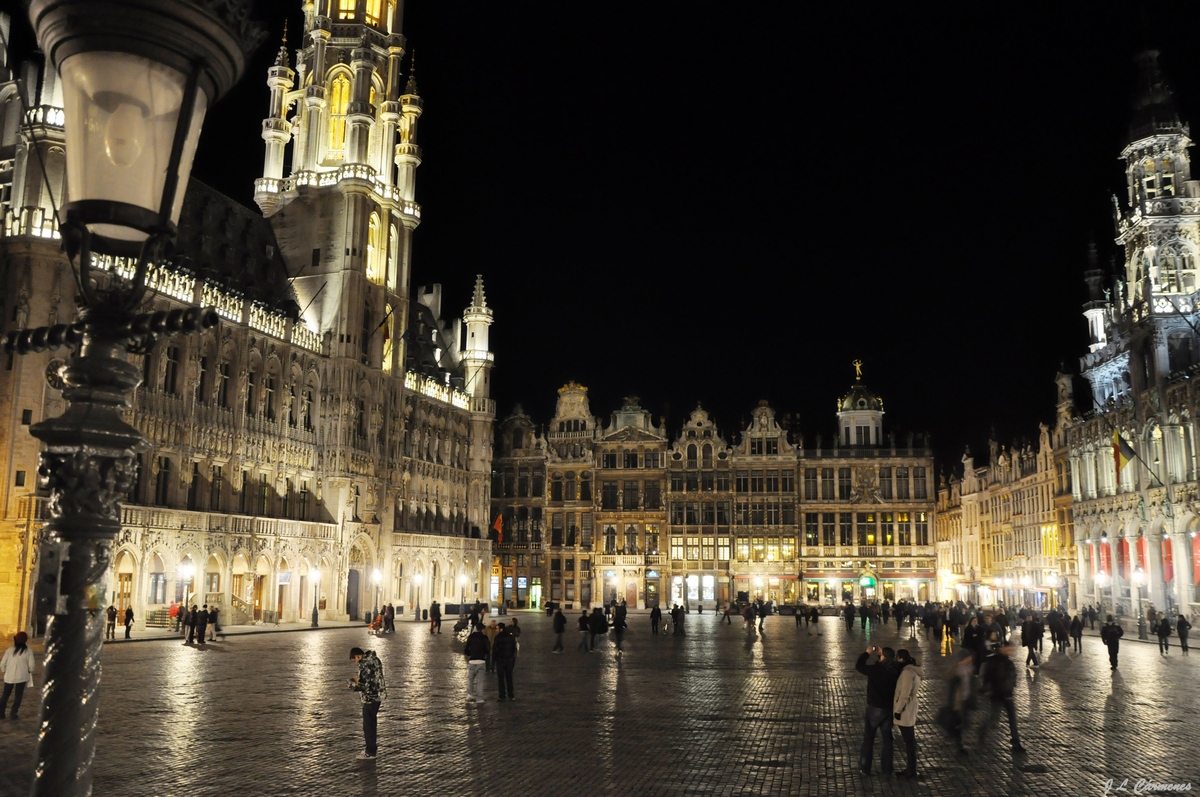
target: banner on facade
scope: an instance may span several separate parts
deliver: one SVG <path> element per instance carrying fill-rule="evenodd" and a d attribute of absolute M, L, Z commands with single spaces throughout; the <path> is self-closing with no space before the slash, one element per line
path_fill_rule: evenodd
<path fill-rule="evenodd" d="M 1138 566 L 1143 568 L 1149 574 L 1148 553 L 1147 554 L 1148 547 L 1147 541 L 1144 536 L 1140 536 L 1137 541 L 1136 545 L 1138 560 Z"/>
<path fill-rule="evenodd" d="M 1173 569 L 1173 564 L 1172 543 L 1170 539 L 1164 538 L 1161 544 L 1161 556 L 1164 582 L 1172 583 L 1174 574 Z"/>
<path fill-rule="evenodd" d="M 1117 547 L 1117 555 L 1118 559 L 1117 564 L 1119 574 L 1122 579 L 1128 580 L 1129 576 L 1129 564 L 1130 556 L 1128 540 L 1122 536 Z"/>
<path fill-rule="evenodd" d="M 1200 536 L 1190 538 L 1192 541 L 1192 551 L 1193 561 L 1192 565 L 1193 581 L 1193 585 L 1200 585 Z"/>
<path fill-rule="evenodd" d="M 1095 543 L 1090 543 L 1088 544 L 1090 559 L 1091 571 L 1094 576 L 1097 571 L 1097 552 Z"/>
<path fill-rule="evenodd" d="M 1112 550 L 1111 543 L 1104 542 L 1100 544 L 1100 570 L 1111 577 L 1113 575 L 1112 562 Z"/>

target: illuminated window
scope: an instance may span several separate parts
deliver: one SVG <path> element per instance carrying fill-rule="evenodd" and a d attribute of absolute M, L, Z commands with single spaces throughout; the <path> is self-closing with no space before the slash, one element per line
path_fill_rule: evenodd
<path fill-rule="evenodd" d="M 387 11 L 386 22 L 386 26 L 389 33 L 394 32 L 393 27 L 395 16 L 395 0 L 387 0 L 386 7 Z"/>
<path fill-rule="evenodd" d="M 780 551 L 781 559 L 786 562 L 795 561 L 796 555 L 796 537 L 781 537 L 781 547 Z"/>
<path fill-rule="evenodd" d="M 698 537 L 686 537 L 686 557 L 688 560 L 695 561 L 700 559 L 700 546 Z"/>
<path fill-rule="evenodd" d="M 684 544 L 682 537 L 676 537 L 672 536 L 670 541 L 671 559 L 676 560 L 683 560 Z"/>
<path fill-rule="evenodd" d="M 349 101 L 350 83 L 344 74 L 339 74 L 332 80 L 330 88 L 329 142 L 328 149 L 333 152 L 340 152 L 344 148 L 347 106 Z"/>
<path fill-rule="evenodd" d="M 338 20 L 350 20 L 354 19 L 356 8 L 356 0 L 338 0 Z"/>
<path fill-rule="evenodd" d="M 702 549 L 702 559 L 706 561 L 710 561 L 714 560 L 715 554 L 715 539 L 711 537 L 705 537 L 701 539 Z"/>
<path fill-rule="evenodd" d="M 384 284 L 384 247 L 382 239 L 382 227 L 378 213 L 373 213 L 369 216 L 368 231 L 366 273 L 368 280 L 376 284 Z"/>
<path fill-rule="evenodd" d="M 726 537 L 719 537 L 717 540 L 717 557 L 719 561 L 728 561 L 730 558 L 730 538 Z"/>
<path fill-rule="evenodd" d="M 750 555 L 750 542 L 748 537 L 738 537 L 736 540 L 736 547 L 737 561 L 742 562 L 749 561 Z"/>
<path fill-rule="evenodd" d="M 394 318 L 393 309 L 389 304 L 386 308 L 387 317 L 383 332 L 383 361 L 382 365 L 384 373 L 392 373 L 393 365 Z"/>
<path fill-rule="evenodd" d="M 398 230 L 396 225 L 390 225 L 390 236 L 388 242 L 388 258 L 386 266 L 386 286 L 389 291 L 396 291 L 396 281 L 398 253 L 398 243 L 399 239 Z"/>
<path fill-rule="evenodd" d="M 765 562 L 765 543 L 763 537 L 754 537 L 752 543 L 752 561 L 757 563 L 758 562 Z"/>
<path fill-rule="evenodd" d="M 365 9 L 365 20 L 367 24 L 378 26 L 381 20 L 382 0 L 366 0 Z M 349 0 L 344 1 L 349 2 Z"/>
<path fill-rule="evenodd" d="M 771 562 L 780 561 L 780 537 L 771 536 L 767 538 L 766 557 L 766 561 Z"/>

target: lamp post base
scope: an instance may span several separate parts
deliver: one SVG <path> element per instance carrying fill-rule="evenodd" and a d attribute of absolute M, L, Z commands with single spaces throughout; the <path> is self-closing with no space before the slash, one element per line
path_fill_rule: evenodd
<path fill-rule="evenodd" d="M 311 628 L 319 628 L 319 622 L 318 609 L 314 606 L 312 614 Z"/>

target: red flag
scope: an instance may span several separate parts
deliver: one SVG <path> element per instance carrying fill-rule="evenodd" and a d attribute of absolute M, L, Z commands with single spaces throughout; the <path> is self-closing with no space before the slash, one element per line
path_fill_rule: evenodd
<path fill-rule="evenodd" d="M 492 527 L 497 533 L 497 543 L 502 544 L 503 528 L 503 515 L 499 513 Z"/>

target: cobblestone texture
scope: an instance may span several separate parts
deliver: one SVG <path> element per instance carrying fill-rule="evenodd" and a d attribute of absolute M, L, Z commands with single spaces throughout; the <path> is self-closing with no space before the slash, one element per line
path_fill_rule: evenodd
<path fill-rule="evenodd" d="M 918 736 L 921 778 L 914 782 L 856 772 L 866 681 L 852 669 L 865 635 L 824 617 L 820 636 L 796 628 L 790 617 L 768 618 L 765 635 L 748 642 L 740 623 L 727 627 L 711 615 L 689 616 L 686 637 L 651 637 L 646 615 L 633 615 L 620 660 L 610 644 L 594 655 L 575 652 L 576 633 L 568 631 L 566 653 L 553 655 L 549 618 L 521 612 L 523 633 L 515 678 L 518 701 L 499 703 L 490 675 L 486 704 L 465 703 L 465 663 L 447 622 L 444 635 L 430 637 L 424 624 L 400 622 L 397 635 L 376 639 L 357 628 L 235 637 L 200 649 L 166 640 L 106 649 L 94 792 L 101 797 L 128 795 L 836 795 L 1055 795 L 1104 794 L 1105 780 L 1129 778 L 1128 795 L 1139 777 L 1200 788 L 1200 658 L 1161 657 L 1151 645 L 1124 644 L 1119 674 L 1111 674 L 1102 644 L 1086 638 L 1082 655 L 1048 653 L 1043 668 L 1030 672 L 1019 666 L 1017 701 L 1022 740 L 1029 753 L 1015 758 L 1008 750 L 1006 729 L 991 732 L 998 745 L 960 760 L 947 757 L 945 740 L 930 722 L 943 694 L 944 661 L 923 638 L 912 643 L 892 626 L 868 637 L 881 644 L 914 649 L 926 672 Z M 380 713 L 380 758 L 373 763 L 353 760 L 362 747 L 359 702 L 343 685 L 355 671 L 347 652 L 354 645 L 376 649 L 384 662 L 391 695 Z M 29 701 L 21 721 L 0 723 L 0 795 L 27 794 L 37 725 Z M 903 745 L 896 733 L 896 768 L 903 766 Z"/>

